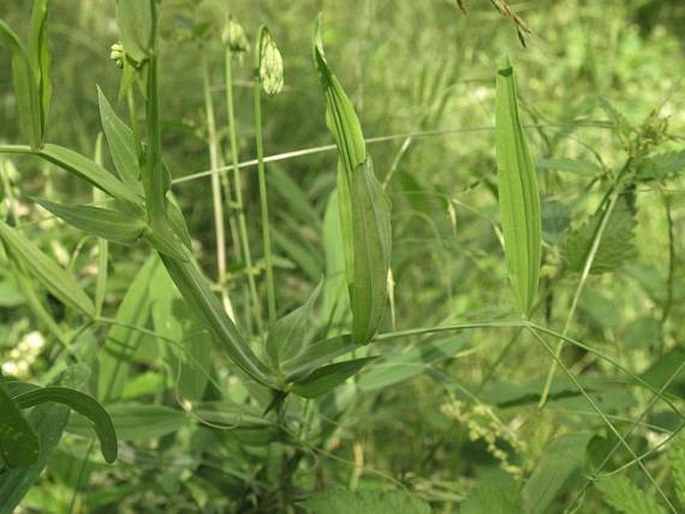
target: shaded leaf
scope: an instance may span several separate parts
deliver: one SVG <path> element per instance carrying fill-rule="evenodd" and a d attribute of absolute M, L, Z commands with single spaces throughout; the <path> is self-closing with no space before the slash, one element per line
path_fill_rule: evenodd
<path fill-rule="evenodd" d="M 153 31 L 153 13 L 152 0 L 118 0 L 117 5 L 117 22 L 119 29 L 119 34 L 125 53 L 135 61 L 139 63 L 145 61 L 149 57 L 152 45 Z"/>
<path fill-rule="evenodd" d="M 405 492 L 397 491 L 363 490 L 356 491 L 339 490 L 316 495 L 301 504 L 314 514 L 347 514 L 351 513 L 360 514 L 430 514 L 432 511 L 427 503 Z"/>
<path fill-rule="evenodd" d="M 283 367 L 286 373 L 286 381 L 290 382 L 295 381 L 299 378 L 306 376 L 314 370 L 340 356 L 353 351 L 357 347 L 349 334 L 347 334 L 316 342 L 308 345 L 302 353 L 290 359 L 283 362 Z"/>
<path fill-rule="evenodd" d="M 520 504 L 520 500 L 516 501 L 511 495 L 511 491 L 506 491 L 501 488 L 491 484 L 477 486 L 475 490 L 470 493 L 459 509 L 459 514 L 523 514 L 523 509 Z"/>
<path fill-rule="evenodd" d="M 29 272 L 49 291 L 62 302 L 90 317 L 94 316 L 94 305 L 78 283 L 65 271 L 30 241 L 14 229 L 0 221 L 0 238 L 3 242 L 7 251 L 17 263 Z"/>
<path fill-rule="evenodd" d="M 116 460 L 118 451 L 117 438 L 110 416 L 104 408 L 93 398 L 79 391 L 70 388 L 58 386 L 51 386 L 23 393 L 13 399 L 22 408 L 27 408 L 48 402 L 56 402 L 66 405 L 91 421 L 100 442 L 103 456 L 109 464 Z"/>
<path fill-rule="evenodd" d="M 540 201 L 535 170 L 524 132 L 519 118 L 513 68 L 509 64 L 497 72 L 496 143 L 498 170 L 499 203 L 508 273 L 516 304 L 521 314 L 525 317 L 530 313 L 537 292 L 541 254 L 541 220 Z"/>
<path fill-rule="evenodd" d="M 0 454 L 5 465 L 10 469 L 35 464 L 39 456 L 39 444 L 38 437 L 29 423 L 24 417 L 15 401 L 11 398 L 2 380 L 0 380 L 0 422 Z"/>
<path fill-rule="evenodd" d="M 365 357 L 332 364 L 321 367 L 297 382 L 293 383 L 291 390 L 293 393 L 306 398 L 314 398 L 322 395 L 331 390 L 355 374 L 364 366 L 378 357 Z"/>
<path fill-rule="evenodd" d="M 657 503 L 653 496 L 640 489 L 626 477 L 622 475 L 618 475 L 596 481 L 594 486 L 600 491 L 605 502 L 618 511 L 624 514 L 666 514 L 667 511 Z"/>
<path fill-rule="evenodd" d="M 33 5 L 28 55 L 29 61 L 31 66 L 35 89 L 38 95 L 40 130 L 40 141 L 42 142 L 45 132 L 52 93 L 52 87 L 49 74 L 49 67 L 51 58 L 47 40 L 47 21 L 49 0 L 34 0 Z"/>

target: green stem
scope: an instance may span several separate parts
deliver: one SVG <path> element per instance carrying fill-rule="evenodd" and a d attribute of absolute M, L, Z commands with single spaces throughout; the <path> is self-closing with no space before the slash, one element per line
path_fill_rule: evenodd
<path fill-rule="evenodd" d="M 213 204 L 216 241 L 217 264 L 219 289 L 224 307 L 231 319 L 235 321 L 235 316 L 231 302 L 225 288 L 226 268 L 226 243 L 223 206 L 219 173 L 219 152 L 215 118 L 210 86 L 210 78 L 209 67 L 205 52 L 202 52 L 202 73 L 208 135 L 208 145 L 210 161 L 210 167 L 212 171 L 211 182 Z"/>
<path fill-rule="evenodd" d="M 619 196 L 617 189 L 614 189 L 609 197 L 607 206 L 603 213 L 601 221 L 593 240 L 590 250 L 586 258 L 579 282 L 576 288 L 572 302 L 565 321 L 564 327 L 561 333 L 564 337 L 567 334 L 574 316 L 583 290 L 590 273 L 591 268 L 603 237 L 605 231 Z M 563 339 L 559 339 L 554 354 L 554 359 L 548 372 L 538 405 L 541 410 L 546 405 L 558 362 L 560 359 L 564 343 Z"/>
<path fill-rule="evenodd" d="M 258 174 L 262 228 L 266 275 L 266 283 L 267 291 L 269 324 L 272 325 L 276 320 L 276 309 L 275 292 L 273 276 L 273 267 L 271 249 L 271 242 L 268 203 L 265 172 L 263 145 L 263 137 L 261 99 L 261 85 L 259 75 L 259 55 L 256 59 L 253 93 L 254 103 L 254 112 L 256 136 L 256 142 L 258 166 Z"/>
<path fill-rule="evenodd" d="M 257 324 L 258 332 L 262 333 L 262 308 L 257 291 L 252 258 L 248 235 L 242 190 L 241 174 L 239 168 L 239 153 L 237 141 L 237 135 L 236 120 L 234 108 L 232 62 L 232 52 L 229 46 L 225 53 L 225 68 L 226 100 L 232 163 L 233 177 L 235 192 L 235 208 L 237 212 L 240 241 L 246 269 L 251 300 L 254 308 L 254 317 Z"/>

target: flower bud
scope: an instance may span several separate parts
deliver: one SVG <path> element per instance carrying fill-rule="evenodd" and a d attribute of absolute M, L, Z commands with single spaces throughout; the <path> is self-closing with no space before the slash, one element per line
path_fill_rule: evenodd
<path fill-rule="evenodd" d="M 228 14 L 222 32 L 222 42 L 229 47 L 233 52 L 240 53 L 248 52 L 250 48 L 249 42 L 243 28 L 235 19 L 232 15 Z"/>
<path fill-rule="evenodd" d="M 282 57 L 272 37 L 266 28 L 262 28 L 260 32 L 259 49 L 259 78 L 264 91 L 269 95 L 273 96 L 281 91 L 284 83 Z"/>
<path fill-rule="evenodd" d="M 123 48 L 120 41 L 116 43 L 112 44 L 110 52 L 110 59 L 115 62 L 116 66 L 123 69 L 125 56 Z"/>

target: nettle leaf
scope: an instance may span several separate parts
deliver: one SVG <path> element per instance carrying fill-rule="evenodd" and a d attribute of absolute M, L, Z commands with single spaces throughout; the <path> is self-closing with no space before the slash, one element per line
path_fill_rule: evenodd
<path fill-rule="evenodd" d="M 569 478 L 584 464 L 586 457 L 585 450 L 592 436 L 588 433 L 578 433 L 562 436 L 552 441 L 545 449 L 533 473 L 523 489 L 524 502 L 527 514 L 541 514 L 545 513 Z"/>
<path fill-rule="evenodd" d="M 520 499 L 512 497 L 511 491 L 504 490 L 500 487 L 490 484 L 481 484 L 473 491 L 469 495 L 460 507 L 459 514 L 523 514 L 524 510 L 520 504 Z"/>
<path fill-rule="evenodd" d="M 149 57 L 152 47 L 152 41 L 154 29 L 153 24 L 153 9 L 152 2 L 156 0 L 118 0 L 117 9 L 117 21 L 121 42 L 125 52 L 128 56 L 139 63 L 143 62 Z"/>
<path fill-rule="evenodd" d="M 98 100 L 102 126 L 106 137 L 112 159 L 121 179 L 130 187 L 135 188 L 136 191 L 142 192 L 139 180 L 141 171 L 134 138 L 133 132 L 115 113 L 106 97 L 98 86 Z"/>
<path fill-rule="evenodd" d="M 608 221 L 594 258 L 590 272 L 596 274 L 613 271 L 628 260 L 635 256 L 637 251 L 634 242 L 634 230 L 637 224 L 633 212 L 625 199 L 621 198 L 617 201 Z M 598 211 L 585 223 L 569 235 L 562 247 L 562 255 L 567 267 L 570 271 L 578 272 L 582 271 L 602 221 L 603 211 Z"/>
<path fill-rule="evenodd" d="M 324 366 L 316 370 L 302 379 L 294 383 L 290 389 L 293 393 L 306 398 L 314 398 L 320 396 L 333 389 L 355 374 L 363 367 L 377 358 L 378 357 L 367 357 L 345 361 Z"/>
<path fill-rule="evenodd" d="M 513 68 L 509 63 L 497 72 L 496 99 L 496 148 L 498 167 L 498 179 L 499 203 L 508 273 L 516 304 L 521 314 L 525 317 L 529 314 L 534 302 L 538 286 L 541 255 L 541 217 L 540 200 L 535 169 L 524 131 L 519 118 Z"/>
<path fill-rule="evenodd" d="M 4 244 L 7 251 L 15 261 L 32 275 L 51 293 L 62 302 L 90 317 L 94 316 L 94 305 L 79 284 L 71 276 L 30 241 L 14 229 L 0 221 L 0 239 Z"/>
<path fill-rule="evenodd" d="M 39 456 L 39 444 L 38 437 L 27 420 L 23 416 L 18 405 L 10 396 L 2 380 L 0 380 L 0 410 L 1 414 L 0 419 L 0 453 L 2 460 L 8 468 L 12 469 L 23 466 L 27 466 L 35 463 Z"/>
<path fill-rule="evenodd" d="M 125 245 L 132 245 L 142 236 L 147 226 L 145 219 L 141 216 L 127 215 L 119 211 L 100 207 L 86 205 L 78 206 L 73 206 L 61 204 L 42 199 L 35 199 L 37 203 L 53 214 L 65 220 L 69 224 L 86 232 L 113 242 Z"/>
<path fill-rule="evenodd" d="M 594 486 L 600 491 L 605 502 L 618 511 L 624 514 L 667 514 L 667 510 L 657 503 L 653 496 L 642 490 L 626 477 L 622 475 L 618 475 L 596 481 Z"/>
<path fill-rule="evenodd" d="M 403 491 L 364 490 L 356 491 L 340 490 L 316 495 L 301 504 L 314 514 L 346 514 L 350 513 L 361 514 L 430 514 L 432 511 L 429 505 L 423 501 Z"/>
<path fill-rule="evenodd" d="M 112 463 L 116 460 L 118 451 L 117 437 L 111 418 L 105 409 L 93 398 L 77 390 L 59 386 L 51 386 L 29 391 L 19 395 L 13 399 L 20 408 L 28 408 L 48 402 L 54 402 L 66 405 L 91 421 L 100 442 L 102 454 L 107 463 Z"/>
<path fill-rule="evenodd" d="M 655 155 L 642 159 L 638 165 L 636 175 L 636 180 L 652 181 L 661 181 L 669 178 L 685 170 L 685 150 L 678 151 Z"/>

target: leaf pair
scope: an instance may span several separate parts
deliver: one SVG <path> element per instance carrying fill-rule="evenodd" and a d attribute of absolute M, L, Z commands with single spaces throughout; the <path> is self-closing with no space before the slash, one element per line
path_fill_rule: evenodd
<path fill-rule="evenodd" d="M 326 100 L 326 119 L 328 127 L 335 139 L 339 152 L 337 186 L 339 211 L 345 259 L 346 274 L 352 312 L 352 333 L 355 343 L 367 344 L 378 330 L 386 308 L 387 288 L 387 277 L 390 265 L 391 241 L 390 202 L 374 174 L 370 158 L 367 154 L 361 126 L 353 107 L 338 80 L 327 65 L 321 40 L 319 24 L 315 37 L 313 48 L 315 64 L 319 73 Z"/>

